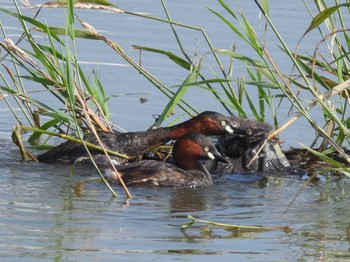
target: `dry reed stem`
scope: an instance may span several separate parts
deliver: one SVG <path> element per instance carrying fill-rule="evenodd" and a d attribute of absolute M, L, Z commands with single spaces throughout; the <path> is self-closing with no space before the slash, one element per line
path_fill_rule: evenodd
<path fill-rule="evenodd" d="M 117 13 L 124 13 L 124 11 L 116 7 L 102 5 L 90 3 L 73 3 L 73 7 L 77 9 L 98 9 L 112 12 Z M 55 2 L 49 2 L 42 4 L 32 6 L 28 0 L 21 0 L 22 4 L 27 8 L 31 9 L 48 8 L 62 8 L 67 6 L 66 4 L 62 4 Z"/>
<path fill-rule="evenodd" d="M 88 112 L 90 108 L 88 106 L 87 108 L 85 107 L 86 105 L 83 100 L 80 96 L 76 97 L 78 98 L 80 102 L 83 107 L 83 111 L 86 115 L 85 117 L 88 122 L 90 130 L 92 131 L 97 140 L 100 147 L 102 148 L 103 152 L 107 158 L 112 167 L 113 170 L 117 176 L 119 180 L 119 182 L 123 188 L 128 198 L 130 198 L 132 197 L 127 187 L 121 177 L 121 176 L 112 162 L 112 161 L 103 144 L 98 135 L 94 125 L 93 125 L 91 120 L 89 116 L 90 116 L 90 112 Z"/>
<path fill-rule="evenodd" d="M 64 91 L 60 85 L 55 81 L 47 74 L 37 66 L 36 62 L 29 57 L 22 49 L 15 45 L 11 39 L 6 38 L 4 41 L 5 41 L 7 49 L 18 57 L 18 58 L 27 63 L 43 76 L 45 78 L 52 82 L 54 87 L 61 93 L 65 92 Z M 85 106 L 87 109 L 88 115 L 92 118 L 94 123 L 102 130 L 105 132 L 110 132 L 111 130 L 100 120 L 98 115 L 92 110 L 85 100 L 79 99 L 81 103 L 81 105 L 85 104 Z M 80 95 L 75 92 L 75 96 L 76 98 Z"/>
<path fill-rule="evenodd" d="M 11 39 L 7 38 L 4 39 L 4 40 L 9 51 L 13 53 L 17 56 L 22 60 L 26 62 L 36 69 L 38 68 L 38 67 L 35 62 L 35 61 L 30 58 L 22 49 L 15 45 Z"/>
<path fill-rule="evenodd" d="M 331 136 L 334 130 L 335 123 L 332 120 L 327 123 L 326 132 L 329 137 Z M 317 150 L 319 152 L 323 152 L 327 147 L 329 143 L 330 142 L 326 139 L 323 139 L 320 145 Z M 305 165 L 305 167 L 311 166 L 312 164 L 312 163 L 316 162 L 319 158 L 318 156 L 312 155 Z"/>
<path fill-rule="evenodd" d="M 9 94 L 0 94 L 0 100 L 5 99 L 8 95 Z"/>
<path fill-rule="evenodd" d="M 12 136 L 13 143 L 16 144 L 20 151 L 21 157 L 22 155 L 22 160 L 26 161 L 30 160 L 34 161 L 38 161 L 37 160 L 34 155 L 33 155 L 28 151 L 25 148 L 22 137 L 20 131 L 20 130 L 18 126 L 16 128 L 12 128 L 13 131 Z"/>
<path fill-rule="evenodd" d="M 62 87 L 58 85 L 55 81 L 38 66 L 35 61 L 30 58 L 24 51 L 15 44 L 14 44 L 12 40 L 8 38 L 5 39 L 6 47 L 4 44 L 0 43 L 0 46 L 3 46 L 4 48 L 8 48 L 6 49 L 13 54 L 14 54 L 21 60 L 25 62 L 35 69 L 38 72 L 45 78 L 51 82 L 54 83 L 54 87 L 60 91 L 61 92 L 63 92 Z"/>
<path fill-rule="evenodd" d="M 345 90 L 350 87 L 350 79 L 339 84 L 330 90 L 324 93 L 319 96 L 320 99 L 328 99 L 333 96 Z M 302 116 L 302 113 L 299 112 L 282 126 L 269 135 L 267 139 L 270 140 L 284 130 L 295 122 L 298 118 Z M 307 111 L 314 107 L 314 106 L 318 104 L 317 99 L 315 99 L 304 109 Z"/>

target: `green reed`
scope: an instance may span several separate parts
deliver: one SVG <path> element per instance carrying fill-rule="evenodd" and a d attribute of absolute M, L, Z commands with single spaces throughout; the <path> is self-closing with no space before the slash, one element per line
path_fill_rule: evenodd
<path fill-rule="evenodd" d="M 33 18 L 22 16 L 15 0 L 14 3 L 17 8 L 17 13 L 2 9 L 1 11 L 18 19 L 23 29 L 23 35 L 15 45 L 7 36 L 3 26 L 1 26 L 4 35 L 5 41 L 0 44 L 3 49 L 8 53 L 1 59 L 5 61 L 9 56 L 12 64 L 6 68 L 12 83 L 6 82 L 6 77 L 1 73 L 5 85 L 1 86 L 2 94 L 6 93 L 12 95 L 28 122 L 34 132 L 29 141 L 35 141 L 45 130 L 52 129 L 58 133 L 63 131 L 76 134 L 89 153 L 87 145 L 83 139 L 83 130 L 87 129 L 92 130 L 96 135 L 96 128 L 105 131 L 111 130 L 107 118 L 109 113 L 104 90 L 98 80 L 90 81 L 78 64 L 77 59 L 74 24 L 75 16 L 72 1 L 67 1 L 67 16 L 66 27 L 60 30 L 68 35 L 62 39 L 55 31 Z M 38 101 L 29 95 L 23 83 L 23 79 L 30 80 L 43 87 L 51 97 L 44 101 Z M 48 41 L 46 45 L 38 42 L 33 35 L 32 30 L 43 33 Z M 52 99 L 56 99 L 62 104 L 63 110 L 51 107 Z M 25 40 L 30 44 L 31 50 L 24 50 L 19 47 L 20 42 Z M 102 174 L 94 163 L 102 179 L 113 194 L 116 195 Z M 4 99 L 15 116 L 18 115 L 5 97 Z M 28 29 L 29 25 L 35 28 Z M 99 145 L 105 151 L 102 144 Z M 126 195 L 130 195 L 126 189 Z M 20 76 L 16 79 L 14 75 Z M 45 123 L 40 123 L 44 119 Z M 50 135 L 55 134 L 50 131 Z"/>
<path fill-rule="evenodd" d="M 337 152 L 350 162 L 349 157 L 344 153 L 343 146 L 350 145 L 349 132 L 350 123 L 349 110 L 349 46 L 350 42 L 347 32 L 345 11 L 350 5 L 346 3 L 328 6 L 322 1 L 314 1 L 319 13 L 313 13 L 305 1 L 305 12 L 310 12 L 310 22 L 305 24 L 305 34 L 299 38 L 302 42 L 312 30 L 318 30 L 320 34 L 320 41 L 313 54 L 309 55 L 296 47 L 288 47 L 278 32 L 278 28 L 270 18 L 268 1 L 256 1 L 256 7 L 262 14 L 263 29 L 255 28 L 236 3 L 234 7 L 228 1 L 218 0 L 219 10 L 208 7 L 208 15 L 213 15 L 251 50 L 251 55 L 247 56 L 239 53 L 234 46 L 221 49 L 216 49 L 204 29 L 172 20 L 171 13 L 164 1 L 160 1 L 167 19 L 122 10 L 104 0 L 65 1 L 51 2 L 40 7 L 66 8 L 66 27 L 60 27 L 44 24 L 37 19 L 40 9 L 35 18 L 22 15 L 15 0 L 16 12 L 0 8 L 1 12 L 17 19 L 21 23 L 23 31 L 22 37 L 15 44 L 6 37 L 5 27 L 0 20 L 0 27 L 5 40 L 0 42 L 3 51 L 0 58 L 6 70 L 0 72 L 3 83 L 0 87 L 0 96 L 21 126 L 28 125 L 27 129 L 35 130 L 29 140 L 35 143 L 43 132 L 52 135 L 65 132 L 72 141 L 77 136 L 88 152 L 91 145 L 85 143 L 83 137 L 86 129 L 97 135 L 97 130 L 111 131 L 108 119 L 109 114 L 106 93 L 96 74 L 86 75 L 78 63 L 79 46 L 76 46 L 76 38 L 83 38 L 87 41 L 102 41 L 127 63 L 131 66 L 169 99 L 155 125 L 160 126 L 173 110 L 178 107 L 188 114 L 193 115 L 197 113 L 197 109 L 184 99 L 189 87 L 198 87 L 204 92 L 210 92 L 215 102 L 222 106 L 223 110 L 243 116 L 252 116 L 261 121 L 266 121 L 267 116 L 273 119 L 277 134 L 286 128 L 294 128 L 293 123 L 300 117 L 307 119 L 317 133 L 324 141 L 324 149 L 331 145 L 332 150 Z M 187 76 L 177 87 L 169 87 L 127 55 L 120 44 L 107 38 L 92 27 L 88 21 L 82 21 L 75 12 L 75 8 L 93 8 L 97 6 L 118 15 L 135 16 L 168 24 L 178 46 L 178 52 L 174 53 L 150 46 L 133 45 L 134 49 L 156 55 L 162 55 L 164 59 L 172 61 L 180 70 L 187 70 Z M 194 58 L 186 52 L 182 42 L 179 28 L 201 32 L 207 51 L 203 54 Z M 285 55 L 284 60 L 289 62 L 293 67 L 293 71 L 288 75 L 280 71 L 269 51 L 266 27 L 277 37 L 279 46 Z M 26 88 L 25 81 L 30 81 L 42 87 L 42 92 L 46 92 L 48 99 L 37 101 Z M 290 105 L 292 114 L 289 121 L 279 127 L 280 119 L 277 110 L 281 103 Z M 314 107 L 318 107 L 324 118 L 325 126 L 319 126 L 307 111 Z M 206 74 L 203 69 L 207 57 L 212 57 L 219 69 Z M 235 74 L 234 67 L 241 64 L 246 71 L 245 76 Z M 313 152 L 312 144 L 304 147 L 323 158 L 330 161 L 322 152 Z M 349 174 L 345 166 L 338 164 L 334 165 L 345 174 Z M 31 48 L 26 50 L 20 48 L 22 41 L 27 41 Z M 35 38 L 38 32 L 46 38 L 45 44 Z M 51 106 L 52 98 L 63 106 L 59 109 Z M 314 98 L 308 105 L 303 102 L 304 95 Z M 230 64 L 225 68 L 221 58 L 229 58 Z M 318 50 L 322 46 L 326 46 L 327 54 L 320 54 Z M 17 105 L 12 105 L 5 95 L 12 96 Z M 258 30 L 263 30 L 261 39 L 257 34 Z M 336 97 L 337 105 L 329 100 Z M 13 107 L 20 107 L 20 113 L 14 110 Z M 101 144 L 96 146 L 106 152 Z M 79 24 L 84 29 L 77 29 Z M 22 123 L 25 118 L 26 124 Z"/>

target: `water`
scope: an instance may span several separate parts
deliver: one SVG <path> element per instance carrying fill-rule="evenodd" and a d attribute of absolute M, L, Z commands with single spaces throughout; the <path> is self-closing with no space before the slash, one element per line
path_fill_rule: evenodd
<path fill-rule="evenodd" d="M 22 163 L 17 149 L 11 140 L 11 126 L 15 123 L 4 102 L 0 100 L 0 160 L 0 223 L 1 229 L 0 256 L 3 261 L 158 261 L 212 261 L 216 259 L 240 261 L 350 261 L 349 244 L 346 237 L 346 229 L 349 223 L 349 213 L 348 180 L 334 178 L 331 182 L 324 178 L 309 185 L 291 202 L 307 179 L 296 177 L 275 177 L 271 174 L 230 175 L 214 178 L 214 187 L 200 189 L 144 188 L 130 188 L 133 198 L 126 202 L 122 188 L 116 187 L 119 197 L 113 198 L 102 183 L 88 181 L 78 188 L 78 183 L 98 176 L 88 168 L 79 168 L 70 180 L 70 169 L 66 167 L 33 163 Z M 129 130 L 141 130 L 149 127 L 153 120 L 152 115 L 160 112 L 167 100 L 136 72 L 101 43 L 91 42 L 87 45 L 79 45 L 79 58 L 85 70 L 96 68 L 109 94 L 135 93 L 133 95 L 116 97 L 110 102 L 111 120 Z M 130 55 L 137 59 L 139 53 L 129 48 L 131 44 L 150 46 L 178 52 L 169 28 L 158 23 L 139 18 L 93 11 L 79 11 L 80 16 L 107 36 L 121 44 Z M 173 19 L 205 28 L 217 48 L 229 48 L 237 39 L 213 16 L 206 10 L 205 5 L 218 10 L 218 5 L 211 1 L 202 1 L 202 4 L 179 1 L 166 3 Z M 282 34 L 291 46 L 295 46 L 307 26 L 304 21 L 308 18 L 301 3 L 273 1 L 270 5 L 272 18 L 279 26 Z M 216 227 L 210 235 L 202 232 L 204 224 L 196 223 L 185 231 L 180 230 L 181 225 L 189 221 L 188 214 L 199 219 L 241 225 L 286 226 L 293 228 L 291 232 L 275 231 L 236 234 Z M 177 85 L 185 79 L 186 71 L 172 70 L 174 66 L 159 56 L 144 54 L 142 63 L 168 85 Z M 124 9 L 164 17 L 160 3 L 118 1 L 117 5 Z M 207 51 L 200 35 L 188 30 L 180 30 L 188 53 L 193 54 L 198 44 L 199 52 Z M 313 137 L 313 133 L 304 131 L 309 127 L 304 123 L 298 123 L 298 128 L 283 135 L 289 144 L 294 144 L 298 141 L 307 142 Z M 198 96 L 195 91 L 188 99 L 199 111 L 209 109 L 223 111 L 216 103 Z M 40 18 L 56 24 L 63 24 L 61 10 L 44 10 Z M 7 25 L 9 35 L 15 39 L 20 32 L 16 23 L 0 12 L 1 22 Z M 250 2 L 238 3 L 250 18 L 259 15 Z M 316 37 L 305 40 L 302 44 L 312 46 Z M 137 102 L 141 96 L 149 100 L 143 104 Z M 7 9 L 13 5 L 11 1 L 3 1 Z M 33 91 L 43 89 L 37 86 L 31 86 Z M 249 52 L 239 43 L 242 52 Z M 287 65 L 282 65 L 283 70 L 290 70 Z M 278 48 L 272 48 L 272 52 L 278 52 Z M 33 94 L 42 98 L 42 94 Z M 27 13 L 35 11 L 22 10 Z M 36 4 L 42 1 L 31 1 Z"/>
<path fill-rule="evenodd" d="M 6 162 L 5 174 L 1 178 L 0 224 L 2 229 L 1 254 L 5 261 L 33 260 L 38 259 L 70 261 L 95 260 L 149 261 L 160 260 L 211 261 L 216 258 L 243 261 L 311 261 L 325 257 L 327 261 L 338 260 L 338 256 L 348 258 L 348 243 L 345 236 L 348 197 L 340 201 L 318 201 L 323 184 L 315 184 L 306 188 L 289 209 L 287 213 L 283 214 L 304 181 L 294 177 L 272 180 L 266 183 L 258 176 L 229 176 L 215 179 L 215 185 L 210 188 L 194 189 L 148 188 L 130 188 L 134 197 L 127 202 L 121 197 L 112 199 L 102 184 L 94 182 L 86 182 L 80 190 L 71 187 L 68 177 L 69 169 L 30 163 L 24 164 Z M 222 229 L 214 229 L 212 235 L 206 237 L 201 234 L 201 224 L 197 224 L 183 232 L 179 228 L 187 221 L 188 214 L 200 219 L 233 224 L 275 226 L 289 226 L 294 230 L 289 233 L 275 231 L 235 235 Z M 72 183 L 94 176 L 87 170 L 79 170 L 81 177 L 75 176 Z M 122 194 L 121 188 L 117 191 Z"/>

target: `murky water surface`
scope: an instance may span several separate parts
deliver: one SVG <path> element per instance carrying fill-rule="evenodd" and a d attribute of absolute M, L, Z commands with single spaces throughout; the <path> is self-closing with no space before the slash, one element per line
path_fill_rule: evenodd
<path fill-rule="evenodd" d="M 269 174 L 231 175 L 214 178 L 214 187 L 200 189 L 144 188 L 130 188 L 133 199 L 126 201 L 121 188 L 115 188 L 120 197 L 113 198 L 102 183 L 91 181 L 85 182 L 81 187 L 77 187 L 79 182 L 98 177 L 90 168 L 79 168 L 70 180 L 70 168 L 60 166 L 19 162 L 20 156 L 10 137 L 13 118 L 2 100 L 0 101 L 0 225 L 1 229 L 0 256 L 3 261 L 154 261 L 213 261 L 217 259 L 224 261 L 350 261 L 349 245 L 345 232 L 349 223 L 349 182 L 344 179 L 328 181 L 325 177 L 307 186 L 297 195 L 307 178 Z M 141 130 L 150 126 L 153 116 L 166 104 L 166 99 L 119 58 L 99 42 L 89 42 L 89 45 L 78 45 L 80 59 L 86 70 L 97 67 L 101 80 L 111 94 L 135 93 L 134 95 L 117 97 L 110 103 L 112 120 L 128 130 Z M 141 18 L 110 14 L 105 12 L 81 11 L 79 15 L 106 35 L 118 42 L 136 59 L 139 55 L 128 46 L 132 44 L 151 46 L 177 52 L 175 42 L 168 27 L 148 20 L 141 22 Z M 206 28 L 216 47 L 229 49 L 236 40 L 204 6 L 220 9 L 214 1 L 204 1 L 200 6 L 197 2 L 169 1 L 168 8 L 174 20 Z M 308 17 L 301 3 L 278 1 L 271 1 L 271 16 L 289 43 L 294 47 L 307 26 Z M 203 223 L 196 223 L 185 230 L 180 230 L 183 224 L 189 222 L 188 214 L 198 219 L 240 225 L 287 226 L 293 229 L 290 233 L 278 230 L 262 232 L 234 232 L 218 227 L 208 231 Z M 171 71 L 160 57 L 145 55 L 142 62 L 169 85 L 176 85 L 182 82 L 186 76 L 186 72 Z M 145 1 L 119 1 L 115 3 L 125 10 L 141 12 L 164 17 L 160 3 Z M 202 51 L 207 49 L 196 32 L 181 29 L 188 52 L 192 54 L 197 47 Z M 0 12 L 1 22 L 6 26 L 10 37 L 15 39 L 20 33 L 18 25 L 7 16 Z M 56 25 L 61 24 L 62 10 L 45 10 L 41 15 Z M 188 99 L 200 110 L 215 109 L 217 105 L 203 103 L 204 99 L 195 94 Z M 301 134 L 300 122 L 298 129 L 291 134 L 284 134 L 289 145 L 301 139 L 310 139 L 305 133 Z M 254 5 L 239 3 L 249 17 L 258 16 Z M 141 96 L 147 98 L 148 102 L 144 104 L 137 102 Z M 7 9 L 13 6 L 12 1 L 3 1 Z M 302 44 L 307 45 L 311 43 L 310 38 Z M 35 5 L 44 1 L 30 1 Z"/>

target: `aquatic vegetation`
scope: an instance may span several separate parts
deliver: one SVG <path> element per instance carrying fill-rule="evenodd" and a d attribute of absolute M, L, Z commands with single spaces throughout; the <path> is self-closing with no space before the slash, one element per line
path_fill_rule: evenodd
<path fill-rule="evenodd" d="M 81 38 L 87 41 L 100 41 L 139 73 L 168 98 L 168 102 L 162 111 L 154 126 L 160 127 L 175 108 L 179 108 L 192 117 L 199 112 L 185 96 L 193 86 L 211 95 L 213 103 L 217 103 L 229 114 L 233 113 L 243 117 L 253 116 L 260 121 L 266 121 L 267 116 L 272 119 L 276 130 L 268 138 L 274 137 L 287 128 L 293 129 L 298 118 L 305 118 L 315 132 L 315 141 L 304 147 L 312 154 L 333 165 L 335 170 L 349 176 L 350 159 L 344 148 L 350 145 L 349 88 L 349 41 L 344 10 L 349 7 L 348 3 L 329 5 L 322 1 L 316 1 L 312 8 L 305 3 L 305 12 L 310 12 L 310 21 L 305 23 L 305 33 L 300 36 L 299 43 L 306 39 L 310 33 L 318 30 L 320 37 L 319 45 L 315 46 L 313 54 L 309 55 L 299 47 L 289 47 L 279 33 L 269 14 L 268 1 L 255 1 L 257 10 L 261 13 L 261 22 L 264 26 L 255 28 L 241 9 L 228 1 L 218 0 L 220 10 L 208 7 L 208 15 L 214 16 L 251 50 L 250 55 L 242 54 L 235 48 L 217 49 L 204 29 L 172 20 L 170 13 L 164 1 L 161 1 L 166 18 L 160 18 L 121 9 L 104 0 L 96 1 L 77 1 L 69 0 L 57 3 L 50 2 L 43 5 L 31 6 L 28 0 L 22 2 L 29 8 L 37 8 L 37 13 L 33 18 L 22 14 L 17 1 L 14 0 L 15 12 L 0 8 L 0 12 L 18 20 L 22 26 L 23 33 L 16 43 L 7 36 L 4 20 L 0 22 L 0 26 L 4 39 L 0 43 L 3 50 L 0 57 L 4 70 L 0 74 L 3 83 L 0 87 L 0 102 L 4 102 L 18 122 L 21 129 L 34 131 L 28 140 L 33 144 L 37 144 L 43 133 L 49 135 L 38 147 L 44 147 L 53 135 L 79 141 L 84 145 L 87 151 L 92 147 L 84 141 L 84 133 L 88 130 L 97 136 L 97 130 L 108 132 L 112 129 L 109 122 L 108 96 L 96 72 L 86 73 L 78 63 L 79 47 L 75 39 Z M 133 45 L 134 49 L 139 51 L 141 55 L 147 54 L 161 56 L 175 64 L 179 70 L 186 70 L 187 76 L 174 88 L 162 82 L 160 76 L 150 74 L 140 62 L 135 60 L 124 51 L 122 45 L 108 38 L 78 16 L 75 9 L 89 9 L 104 10 L 129 17 L 135 16 L 169 25 L 178 47 L 177 53 L 151 46 Z M 207 52 L 193 56 L 188 54 L 181 40 L 181 28 L 201 33 Z M 66 8 L 66 26 L 47 25 L 40 21 L 38 16 L 43 8 Z M 267 40 L 272 34 L 278 41 L 278 45 L 285 55 L 284 63 L 291 63 L 291 73 L 283 73 L 270 51 L 271 43 Z M 44 99 L 38 100 L 25 86 L 29 81 L 43 87 L 46 94 Z M 282 103 L 290 107 L 289 120 L 281 125 L 281 116 L 277 113 Z M 316 108 L 318 113 L 323 115 L 323 123 L 317 122 L 309 112 L 311 108 Z M 234 69 L 238 64 L 244 68 L 246 75 L 237 75 Z M 345 163 L 326 157 L 333 152 L 339 155 Z M 212 71 L 204 70 L 207 66 L 206 61 L 210 57 Z M 321 145 L 317 150 L 313 149 L 318 141 Z M 107 152 L 100 143 L 98 147 Z M 229 60 L 228 67 L 223 61 Z M 37 38 L 38 34 L 46 39 Z M 59 108 L 51 104 L 60 104 Z M 125 186 L 126 194 L 130 196 Z"/>
<path fill-rule="evenodd" d="M 191 227 L 197 224 L 204 224 L 204 226 L 199 229 L 202 238 L 213 238 L 218 237 L 223 238 L 222 234 L 216 233 L 215 235 L 215 230 L 222 229 L 231 234 L 225 238 L 232 238 L 243 237 L 246 235 L 253 233 L 258 233 L 276 230 L 286 232 L 284 233 L 289 233 L 293 231 L 293 229 L 287 226 L 276 226 L 268 227 L 255 225 L 257 226 L 234 225 L 235 224 L 219 223 L 214 221 L 210 221 L 198 219 L 190 215 L 188 215 L 189 222 L 184 223 L 181 227 L 181 230 L 185 233 Z"/>

